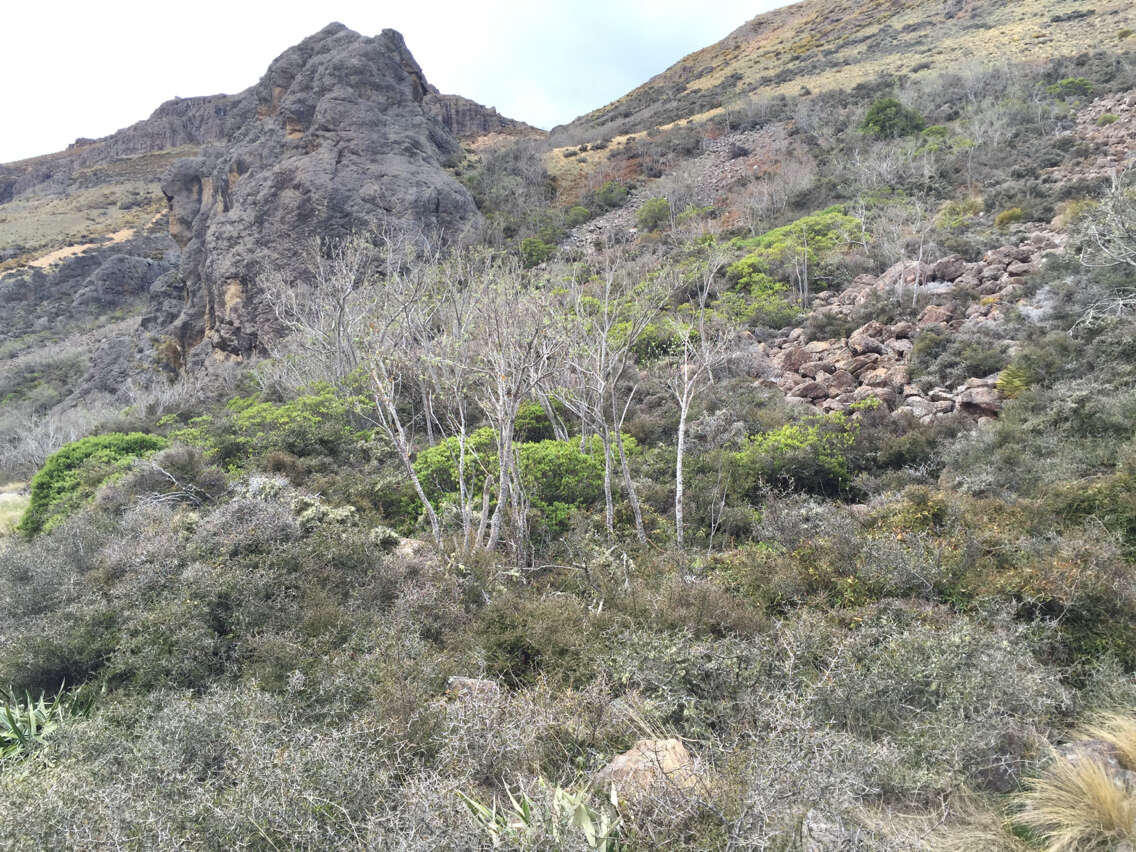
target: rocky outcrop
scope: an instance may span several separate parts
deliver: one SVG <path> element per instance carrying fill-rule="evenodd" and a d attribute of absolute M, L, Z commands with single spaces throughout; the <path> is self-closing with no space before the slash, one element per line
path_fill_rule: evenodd
<path fill-rule="evenodd" d="M 162 104 L 147 118 L 102 139 L 77 139 L 67 150 L 75 154 L 74 161 L 78 168 L 124 157 L 189 145 L 202 145 L 225 140 L 231 131 L 247 119 L 252 108 L 252 100 L 245 95 L 232 96 L 220 94 L 193 98 L 176 98 Z"/>
<path fill-rule="evenodd" d="M 543 136 L 545 132 L 522 122 L 502 116 L 493 108 L 484 106 L 462 96 L 441 94 L 432 90 L 424 99 L 424 105 L 428 112 L 439 120 L 452 134 L 460 139 L 469 139 L 491 134 L 499 134 L 515 136 Z"/>
<path fill-rule="evenodd" d="M 188 302 L 178 318 L 159 334 L 195 351 L 186 361 L 191 367 L 209 357 L 240 357 L 259 352 L 273 332 L 274 312 L 262 297 L 258 281 L 269 272 L 297 281 L 305 274 L 296 249 L 313 236 L 331 240 L 377 226 L 412 226 L 456 238 L 478 215 L 470 193 L 446 171 L 445 165 L 461 155 L 458 140 L 426 106 L 429 85 L 399 34 L 391 29 L 369 39 L 335 23 L 279 56 L 259 83 L 245 95 L 244 124 L 230 131 L 231 142 L 200 157 L 179 161 L 162 184 L 170 209 L 170 233 L 183 249 L 181 271 Z M 168 286 L 158 296 L 168 305 Z"/>

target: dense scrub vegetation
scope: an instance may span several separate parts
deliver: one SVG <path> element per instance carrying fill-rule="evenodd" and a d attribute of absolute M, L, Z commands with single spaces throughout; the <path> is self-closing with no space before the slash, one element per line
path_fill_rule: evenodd
<path fill-rule="evenodd" d="M 1111 743 L 1121 768 L 1136 772 L 1130 733 L 1136 698 L 1136 321 L 1128 244 L 1107 222 L 1132 208 L 1129 185 L 1041 179 L 1040 165 L 1082 161 L 1063 131 L 1091 93 L 1136 83 L 1127 60 L 1100 56 L 1050 67 L 949 76 L 932 85 L 886 82 L 733 115 L 737 133 L 789 119 L 799 159 L 733 187 L 736 208 L 681 218 L 704 201 L 663 180 L 638 197 L 639 241 L 593 254 L 555 249 L 562 230 L 631 203 L 625 183 L 609 180 L 563 211 L 531 151 L 501 151 L 465 168 L 488 219 L 479 243 L 444 255 L 414 241 L 357 239 L 327 260 L 332 275 L 279 312 L 290 333 L 255 370 L 148 398 L 48 457 L 34 478 L 21 534 L 0 542 L 0 680 L 13 715 L 52 724 L 0 754 L 6 832 L 16 846 L 476 848 L 494 840 L 515 848 L 1062 848 L 1131 840 L 1131 827 L 1054 817 L 1053 804 L 1072 800 L 1079 819 L 1096 807 L 1076 761 L 1051 759 L 1050 746 L 1097 718 L 1087 737 Z M 817 292 L 845 293 L 859 276 L 956 252 L 971 260 L 1006 241 L 993 219 L 1014 208 L 1034 223 L 1063 212 L 1071 247 L 1027 276 L 1028 303 L 988 333 L 929 323 L 912 331 L 911 382 L 950 386 L 997 372 L 1005 404 L 997 420 L 899 418 L 871 395 L 840 413 L 796 408 L 754 368 L 756 345 L 801 325 L 801 339 L 845 338 L 867 320 L 914 320 L 924 306 L 917 288 L 878 293 L 843 322 L 811 311 Z M 594 782 L 595 773 L 641 739 L 681 738 L 694 756 L 693 782 L 615 791 Z M 662 168 L 680 160 L 686 126 L 627 146 Z M 355 251 L 386 273 L 362 286 L 337 267 Z M 1132 795 L 1097 785 L 1123 815 Z"/>

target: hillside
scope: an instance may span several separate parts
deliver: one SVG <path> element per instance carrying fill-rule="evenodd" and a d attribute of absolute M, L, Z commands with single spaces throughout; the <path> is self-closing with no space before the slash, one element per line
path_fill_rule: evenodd
<path fill-rule="evenodd" d="M 751 850 L 1129 851 L 1136 842 L 1136 61 L 1127 5 L 804 2 L 759 18 L 610 106 L 548 136 L 464 99 L 435 92 L 396 31 L 368 38 L 334 23 L 282 53 L 255 87 L 239 95 L 177 102 L 116 136 L 6 168 L 8 223 L 92 243 L 67 257 L 46 236 L 12 253 L 0 293 L 0 643 L 0 849 Z"/>
<path fill-rule="evenodd" d="M 965 69 L 1001 61 L 1027 62 L 1120 46 L 1136 23 L 1136 11 L 1124 0 L 1093 2 L 1086 0 L 1019 0 L 1010 4 L 993 0 L 836 0 L 805 0 L 756 17 L 719 42 L 690 55 L 616 101 L 553 131 L 553 138 L 587 142 L 646 129 L 736 106 L 738 99 L 754 93 L 764 97 L 845 89 L 884 75 L 902 78 Z"/>

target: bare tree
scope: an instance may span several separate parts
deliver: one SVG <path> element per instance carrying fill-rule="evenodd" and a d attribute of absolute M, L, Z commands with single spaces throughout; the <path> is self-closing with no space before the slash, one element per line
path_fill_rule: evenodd
<path fill-rule="evenodd" d="M 613 477 L 616 453 L 640 541 L 647 541 L 641 510 L 622 435 L 627 414 L 639 383 L 625 381 L 633 365 L 633 352 L 646 330 L 662 309 L 666 296 L 658 278 L 638 268 L 628 268 L 622 255 L 612 252 L 607 255 L 605 268 L 595 281 L 575 285 L 568 291 L 565 368 L 558 397 L 601 441 L 604 465 L 605 526 L 610 536 L 614 531 Z"/>
<path fill-rule="evenodd" d="M 373 295 L 372 281 L 376 257 L 375 248 L 365 236 L 357 233 L 345 240 L 331 243 L 313 239 L 304 250 L 305 280 L 288 280 L 278 270 L 261 277 L 260 282 L 287 337 L 285 343 L 276 345 L 273 354 L 287 361 L 292 357 L 292 366 L 304 374 L 310 374 L 314 368 L 321 369 L 334 384 L 339 385 L 360 365 L 358 346 L 363 326 L 369 315 L 368 302 Z"/>
<path fill-rule="evenodd" d="M 512 546 L 519 562 L 526 557 L 528 503 L 521 478 L 514 437 L 518 409 L 553 372 L 560 343 L 552 328 L 552 316 L 545 296 L 528 288 L 522 271 L 516 263 L 503 261 L 492 266 L 474 283 L 478 309 L 475 357 L 471 368 L 475 376 L 474 393 L 482 413 L 496 433 L 498 464 L 497 504 L 490 521 L 486 546 L 494 549 L 500 539 L 507 506 L 512 534 Z"/>
<path fill-rule="evenodd" d="M 695 398 L 713 378 L 714 371 L 726 360 L 728 352 L 728 339 L 726 331 L 716 319 L 709 307 L 716 276 L 727 261 L 727 255 L 718 247 L 712 247 L 705 261 L 699 281 L 694 303 L 694 314 L 689 322 L 676 321 L 675 325 L 680 351 L 673 361 L 667 385 L 679 408 L 679 421 L 676 437 L 675 497 L 676 544 L 681 550 L 685 545 L 683 504 L 684 498 L 684 459 L 688 417 Z"/>

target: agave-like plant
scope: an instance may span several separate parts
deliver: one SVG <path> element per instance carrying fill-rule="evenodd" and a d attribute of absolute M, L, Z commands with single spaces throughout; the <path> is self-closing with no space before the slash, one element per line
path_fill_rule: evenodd
<path fill-rule="evenodd" d="M 58 729 L 67 719 L 89 715 L 94 697 L 90 690 L 82 689 L 66 692 L 62 688 L 50 699 L 44 692 L 35 700 L 25 691 L 23 699 L 19 698 L 12 689 L 0 690 L 0 760 L 28 753 Z"/>
<path fill-rule="evenodd" d="M 620 819 L 617 813 L 618 801 L 613 787 L 610 798 L 611 810 L 605 807 L 595 808 L 589 802 L 592 791 L 589 785 L 578 786 L 575 790 L 567 790 L 558 785 L 551 792 L 550 812 L 542 819 L 537 805 L 523 789 L 516 794 L 506 786 L 510 807 L 499 809 L 497 801 L 488 806 L 462 791 L 454 791 L 496 848 L 504 844 L 524 848 L 537 841 L 539 832 L 543 829 L 551 832 L 554 840 L 560 841 L 564 829 L 572 829 L 581 833 L 588 847 L 599 852 L 619 852 L 623 848 L 619 837 Z"/>

